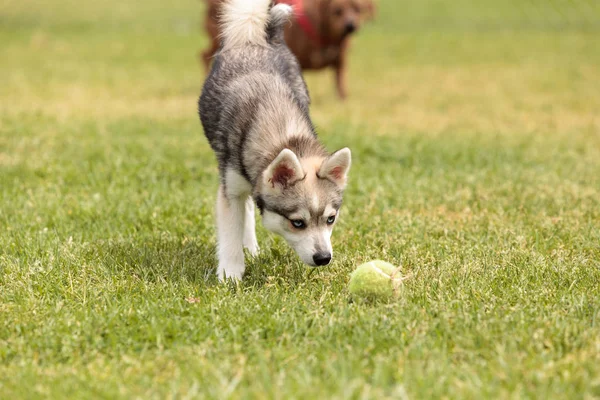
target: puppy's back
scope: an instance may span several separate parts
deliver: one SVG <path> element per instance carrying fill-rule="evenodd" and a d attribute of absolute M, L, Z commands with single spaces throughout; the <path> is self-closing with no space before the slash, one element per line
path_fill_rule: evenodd
<path fill-rule="evenodd" d="M 221 48 L 214 60 L 212 68 L 204 86 L 199 102 L 199 111 L 205 134 L 217 156 L 222 175 L 231 167 L 241 167 L 244 151 L 259 143 L 258 147 L 250 152 L 260 157 L 260 147 L 268 143 L 276 145 L 285 137 L 290 126 L 301 127 L 296 130 L 314 137 L 314 130 L 308 113 L 309 96 L 297 61 L 286 46 L 283 36 L 283 26 L 291 14 L 291 7 L 280 4 L 269 9 L 269 1 L 259 0 L 233 0 L 227 4 L 222 21 L 224 35 Z M 258 171 L 247 171 L 248 168 L 238 168 L 251 181 Z M 262 33 L 257 30 L 262 25 Z M 234 7 L 241 4 L 240 10 Z M 251 165 L 261 166 L 259 162 Z"/>
<path fill-rule="evenodd" d="M 256 79 L 264 79 L 265 74 L 280 77 L 288 87 L 290 97 L 307 117 L 310 100 L 307 88 L 302 76 L 300 67 L 295 57 L 288 48 L 284 40 L 283 29 L 285 23 L 289 21 L 293 10 L 290 6 L 283 4 L 270 7 L 271 0 L 231 0 L 224 3 L 220 24 L 222 33 L 221 48 L 215 57 L 212 68 L 205 83 L 199 103 L 199 110 L 203 124 L 220 125 L 219 115 L 224 108 L 228 108 L 234 100 L 232 97 L 247 97 L 244 92 L 227 90 L 232 85 L 239 87 L 238 80 L 248 79 L 247 85 L 256 84 Z M 273 78 L 266 81 L 265 85 L 274 84 L 281 80 Z M 211 133 L 207 131 L 205 126 L 206 135 Z"/>

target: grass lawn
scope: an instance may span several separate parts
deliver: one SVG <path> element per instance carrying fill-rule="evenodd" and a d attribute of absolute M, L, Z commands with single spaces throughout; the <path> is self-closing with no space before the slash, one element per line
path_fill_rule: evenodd
<path fill-rule="evenodd" d="M 600 5 L 593 0 L 421 1 L 380 0 L 379 18 L 361 32 L 352 49 L 350 100 L 337 102 L 330 73 L 308 74 L 313 117 L 327 148 L 352 147 L 353 165 L 342 218 L 334 233 L 335 263 L 318 271 L 304 267 L 283 241 L 259 229 L 260 257 L 249 261 L 246 279 L 238 287 L 216 283 L 214 207 L 218 179 L 215 159 L 203 135 L 195 109 L 203 78 L 196 54 L 207 42 L 200 29 L 202 4 L 199 0 L 147 1 L 6 0 L 0 4 L 0 398 L 33 398 L 529 398 L 600 399 Z M 411 276 L 398 303 L 369 306 L 348 302 L 348 275 L 358 263 L 375 258 L 387 259 Z"/>

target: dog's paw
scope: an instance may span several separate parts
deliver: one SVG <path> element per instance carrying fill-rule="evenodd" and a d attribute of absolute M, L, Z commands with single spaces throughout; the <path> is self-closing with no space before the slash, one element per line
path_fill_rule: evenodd
<path fill-rule="evenodd" d="M 219 264 L 217 271 L 217 275 L 220 282 L 224 282 L 228 280 L 241 281 L 244 273 L 245 268 L 243 264 L 239 265 L 233 264 L 223 265 Z"/>
<path fill-rule="evenodd" d="M 250 255 L 254 257 L 257 256 L 260 250 L 260 248 L 257 242 L 256 241 L 254 242 L 248 243 L 244 243 L 244 247 L 246 248 Z"/>

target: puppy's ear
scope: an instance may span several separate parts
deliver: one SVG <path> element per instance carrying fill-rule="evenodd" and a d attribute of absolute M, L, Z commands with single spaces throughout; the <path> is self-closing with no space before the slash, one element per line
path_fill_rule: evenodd
<path fill-rule="evenodd" d="M 304 172 L 300 163 L 295 153 L 288 149 L 284 149 L 279 154 L 267 168 L 263 174 L 263 183 L 266 190 L 280 191 L 298 181 L 299 180 L 304 178 Z"/>
<path fill-rule="evenodd" d="M 322 179 L 327 179 L 337 184 L 342 190 L 346 185 L 347 175 L 351 165 L 351 152 L 349 148 L 344 148 L 335 152 L 325 159 L 318 172 L 318 177 Z"/>

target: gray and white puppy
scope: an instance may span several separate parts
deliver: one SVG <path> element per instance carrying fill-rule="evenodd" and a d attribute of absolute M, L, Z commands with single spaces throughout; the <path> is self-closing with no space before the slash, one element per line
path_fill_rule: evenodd
<path fill-rule="evenodd" d="M 244 272 L 244 246 L 253 255 L 259 251 L 255 233 L 254 202 L 260 210 L 264 226 L 271 231 L 282 236 L 306 264 L 314 266 L 328 264 L 332 257 L 331 234 L 342 203 L 342 196 L 351 162 L 351 152 L 347 147 L 329 155 L 317 139 L 314 127 L 309 116 L 309 95 L 297 61 L 284 43 L 283 26 L 292 14 L 292 8 L 283 4 L 272 6 L 271 0 L 230 0 L 225 3 L 221 18 L 222 44 L 203 89 L 199 102 L 199 112 L 206 136 L 217 156 L 221 181 L 217 196 L 218 276 L 221 280 L 228 278 L 241 279 Z"/>

